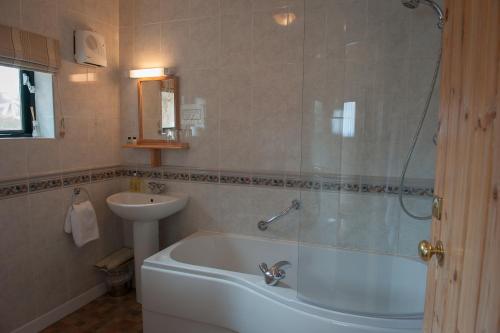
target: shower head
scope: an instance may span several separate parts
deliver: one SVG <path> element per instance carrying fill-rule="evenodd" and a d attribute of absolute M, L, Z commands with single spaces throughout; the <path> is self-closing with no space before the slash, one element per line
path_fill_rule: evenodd
<path fill-rule="evenodd" d="M 438 21 L 437 25 L 439 29 L 442 29 L 444 25 L 444 14 L 440 6 L 435 1 L 431 0 L 402 0 L 402 4 L 406 7 L 411 9 L 415 9 L 422 3 L 431 7 L 435 12 L 438 16 Z"/>

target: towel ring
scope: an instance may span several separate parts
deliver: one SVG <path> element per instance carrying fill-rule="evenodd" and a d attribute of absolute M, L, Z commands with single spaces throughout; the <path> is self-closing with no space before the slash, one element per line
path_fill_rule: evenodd
<path fill-rule="evenodd" d="M 72 204 L 73 206 L 76 202 L 77 197 L 80 195 L 82 190 L 86 194 L 89 201 L 91 201 L 91 197 L 90 194 L 86 188 L 81 187 L 77 187 L 73 189 L 72 200 Z"/>

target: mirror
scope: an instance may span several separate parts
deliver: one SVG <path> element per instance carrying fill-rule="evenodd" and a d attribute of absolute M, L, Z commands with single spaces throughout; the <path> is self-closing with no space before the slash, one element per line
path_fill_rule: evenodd
<path fill-rule="evenodd" d="M 179 113 L 179 89 L 178 78 L 174 76 L 165 76 L 165 77 L 142 79 L 138 80 L 139 104 L 139 143 L 149 143 L 171 141 L 178 141 L 178 133 L 180 120 Z"/>

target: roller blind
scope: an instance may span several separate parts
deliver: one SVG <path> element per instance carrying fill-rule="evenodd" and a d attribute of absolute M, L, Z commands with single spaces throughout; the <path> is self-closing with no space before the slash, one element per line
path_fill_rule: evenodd
<path fill-rule="evenodd" d="M 16 28 L 2 25 L 0 25 L 0 64 L 11 66 L 21 67 L 35 70 L 51 72 L 56 72 L 60 65 L 59 42 L 57 40 L 34 33 L 20 30 Z"/>

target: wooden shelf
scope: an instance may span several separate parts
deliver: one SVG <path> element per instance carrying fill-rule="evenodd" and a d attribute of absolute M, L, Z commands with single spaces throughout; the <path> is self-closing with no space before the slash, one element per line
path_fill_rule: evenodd
<path fill-rule="evenodd" d="M 149 149 L 151 152 L 151 157 L 150 162 L 151 166 L 155 167 L 159 167 L 161 164 L 161 150 L 176 150 L 189 149 L 189 144 L 180 142 L 173 142 L 171 143 L 150 143 L 130 144 L 126 144 L 122 146 L 123 148 L 140 149 Z"/>

